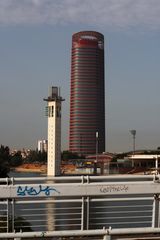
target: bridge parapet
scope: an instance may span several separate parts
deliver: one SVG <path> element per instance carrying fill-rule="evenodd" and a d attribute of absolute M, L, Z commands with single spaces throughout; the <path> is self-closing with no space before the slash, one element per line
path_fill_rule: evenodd
<path fill-rule="evenodd" d="M 24 178 L 12 178 L 0 179 L 0 239 L 6 233 L 14 235 L 14 231 L 23 231 L 21 238 L 27 234 L 31 235 L 38 232 L 60 233 L 64 236 L 65 230 L 69 233 L 80 231 L 82 235 L 86 231 L 100 231 L 103 229 L 113 229 L 120 232 L 125 229 L 144 229 L 150 229 L 154 230 L 159 228 L 159 196 L 160 192 L 159 175 L 120 175 L 118 176 L 101 177 L 87 176 L 78 177 Z M 106 231 L 105 234 L 100 235 L 106 236 Z M 29 229 L 31 229 L 29 234 Z"/>

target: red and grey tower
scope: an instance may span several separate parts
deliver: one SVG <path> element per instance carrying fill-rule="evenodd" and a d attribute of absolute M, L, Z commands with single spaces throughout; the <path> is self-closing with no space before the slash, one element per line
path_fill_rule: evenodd
<path fill-rule="evenodd" d="M 69 145 L 70 151 L 75 152 L 79 154 L 94 154 L 96 151 L 97 140 L 98 142 L 98 153 L 105 151 L 105 107 L 104 66 L 104 36 L 100 33 L 93 31 L 84 31 L 76 33 L 72 36 L 72 48 L 71 71 L 71 84 L 70 107 L 70 128 Z"/>

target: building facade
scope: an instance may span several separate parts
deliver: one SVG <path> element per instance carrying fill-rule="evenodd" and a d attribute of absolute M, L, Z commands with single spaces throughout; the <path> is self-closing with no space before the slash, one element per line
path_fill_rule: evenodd
<path fill-rule="evenodd" d="M 104 76 L 104 36 L 100 33 L 92 31 L 84 31 L 76 33 L 72 36 L 72 46 L 71 69 L 71 83 L 70 106 L 70 122 L 69 145 L 70 151 L 75 152 L 79 154 L 92 154 L 96 152 L 96 146 L 98 140 L 98 154 L 105 151 L 105 90 L 104 83 L 105 85 Z"/>
<path fill-rule="evenodd" d="M 46 140 L 38 140 L 38 151 L 41 152 L 47 152 L 48 146 L 48 141 Z"/>

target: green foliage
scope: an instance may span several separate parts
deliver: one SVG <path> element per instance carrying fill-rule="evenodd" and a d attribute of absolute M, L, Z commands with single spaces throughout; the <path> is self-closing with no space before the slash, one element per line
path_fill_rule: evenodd
<path fill-rule="evenodd" d="M 118 157 L 116 156 L 114 156 L 111 161 L 112 162 L 117 162 Z"/>
<path fill-rule="evenodd" d="M 84 156 L 80 156 L 76 153 L 73 153 L 67 150 L 63 151 L 61 155 L 61 159 L 65 161 L 68 160 L 77 159 L 81 159 L 84 158 L 82 159 L 86 158 Z"/>
<path fill-rule="evenodd" d="M 111 162 L 117 162 L 118 159 L 125 159 L 123 158 L 127 157 L 128 153 L 121 153 L 117 154 L 113 157 Z"/>
<path fill-rule="evenodd" d="M 4 147 L 5 146 L 1 145 L 0 150 L 0 178 L 2 178 L 7 177 L 10 170 L 9 166 L 10 158 L 9 148 L 8 146 Z"/>
<path fill-rule="evenodd" d="M 147 155 L 148 154 L 160 154 L 160 148 L 157 148 L 157 150 L 146 150 L 142 152 Z"/>
<path fill-rule="evenodd" d="M 3 216 L 1 216 L 0 219 L 0 233 L 8 231 L 7 230 L 7 217 Z"/>
<path fill-rule="evenodd" d="M 28 231 L 32 231 L 31 224 L 24 219 L 25 218 L 19 217 L 15 217 L 14 222 L 14 229 L 16 232 L 20 232 L 22 230 L 24 232 Z M 5 216 L 1 216 L 0 219 L 0 233 L 2 233 L 7 232 L 7 217 Z M 9 218 L 9 232 L 12 232 L 12 220 L 10 215 Z"/>
<path fill-rule="evenodd" d="M 47 161 L 47 153 L 45 152 L 41 152 L 37 150 L 36 151 L 32 150 L 34 151 L 31 151 L 29 155 L 26 159 L 25 161 L 28 163 L 40 163 L 45 164 Z"/>
<path fill-rule="evenodd" d="M 23 162 L 22 155 L 21 157 L 21 152 L 20 151 L 16 152 L 12 157 L 11 155 L 10 162 L 10 166 L 15 167 L 16 167 L 22 164 Z"/>
<path fill-rule="evenodd" d="M 23 218 L 21 217 L 16 217 L 14 221 L 15 221 L 15 227 L 14 227 L 16 232 L 19 232 L 21 229 L 23 232 L 26 231 L 24 232 L 28 231 L 32 231 L 31 224 Z"/>

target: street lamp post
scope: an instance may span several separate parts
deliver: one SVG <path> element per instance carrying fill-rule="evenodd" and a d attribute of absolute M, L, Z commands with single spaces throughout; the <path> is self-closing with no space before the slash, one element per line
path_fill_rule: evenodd
<path fill-rule="evenodd" d="M 159 158 L 158 160 L 158 154 L 155 160 L 155 173 L 157 176 L 158 172 L 158 162 Z"/>
<path fill-rule="evenodd" d="M 96 132 L 96 159 L 94 163 L 94 173 L 96 176 L 97 172 L 97 168 L 98 154 L 98 132 Z"/>
<path fill-rule="evenodd" d="M 133 152 L 132 156 L 134 156 L 135 152 L 135 142 L 136 130 L 130 130 L 131 135 L 132 133 L 133 139 Z M 134 167 L 134 162 L 132 158 L 132 167 Z"/>
<path fill-rule="evenodd" d="M 96 163 L 98 159 L 98 132 L 96 132 Z"/>

